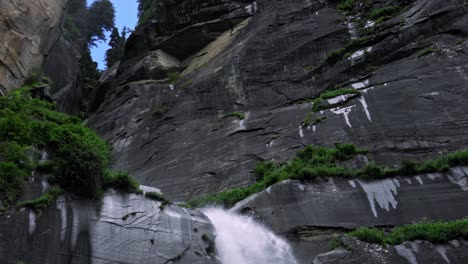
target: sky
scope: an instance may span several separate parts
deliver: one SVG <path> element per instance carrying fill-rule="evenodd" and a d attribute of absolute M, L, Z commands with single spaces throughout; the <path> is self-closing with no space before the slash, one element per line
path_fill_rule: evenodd
<path fill-rule="evenodd" d="M 137 9 L 138 5 L 137 0 L 110 0 L 114 5 L 116 12 L 115 22 L 116 26 L 119 30 L 121 32 L 124 26 L 133 30 L 137 23 Z M 107 69 L 106 68 L 104 60 L 105 53 L 108 48 L 108 44 L 110 32 L 106 34 L 107 38 L 105 42 L 102 41 L 98 43 L 97 47 L 91 47 L 91 53 L 93 60 L 98 63 L 98 68 L 101 70 Z M 89 6 L 94 0 L 87 0 Z"/>

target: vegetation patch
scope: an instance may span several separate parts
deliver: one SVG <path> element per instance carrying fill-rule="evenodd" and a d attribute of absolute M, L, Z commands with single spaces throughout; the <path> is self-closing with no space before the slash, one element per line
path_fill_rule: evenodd
<path fill-rule="evenodd" d="M 388 7 L 377 8 L 379 9 L 374 9 L 369 15 L 370 19 L 374 20 L 376 23 L 380 23 L 393 17 L 400 12 L 402 8 L 399 6 L 386 6 Z"/>
<path fill-rule="evenodd" d="M 269 161 L 259 162 L 254 169 L 254 174 L 256 178 L 256 182 L 246 187 L 232 189 L 218 193 L 201 197 L 188 201 L 187 207 L 198 207 L 210 204 L 217 204 L 229 207 L 246 198 L 251 195 L 261 191 L 278 182 L 288 179 L 296 179 L 302 181 L 312 181 L 318 178 L 328 177 L 359 178 L 366 180 L 381 179 L 392 177 L 399 175 L 415 175 L 423 173 L 446 172 L 453 166 L 464 166 L 468 165 L 468 150 L 464 150 L 449 154 L 435 159 L 417 163 L 409 161 L 403 161 L 399 168 L 388 168 L 376 164 L 372 162 L 361 168 L 352 170 L 345 167 L 339 162 L 348 160 L 359 154 L 366 154 L 367 150 L 361 149 L 351 144 L 336 144 L 334 148 L 317 147 L 309 146 L 298 152 L 294 158 L 289 162 L 284 162 L 276 163 Z"/>
<path fill-rule="evenodd" d="M 98 197 L 104 187 L 113 186 L 124 187 L 129 190 L 138 189 L 138 183 L 127 174 L 108 172 L 110 149 L 107 143 L 98 136 L 94 131 L 82 124 L 79 118 L 60 113 L 54 110 L 54 105 L 50 103 L 31 96 L 29 88 L 37 84 L 31 84 L 0 98 L 0 198 L 6 207 L 15 203 L 22 194 L 24 184 L 34 169 L 53 175 L 49 182 L 65 190 L 80 195 L 90 197 Z M 48 201 L 50 197 L 55 197 L 58 192 L 56 188 L 52 189 L 38 199 L 22 205 L 40 207 Z M 37 162 L 40 155 L 36 149 L 46 147 L 53 153 L 53 160 L 42 163 Z"/>
<path fill-rule="evenodd" d="M 346 58 L 350 57 L 354 51 L 355 51 L 370 41 L 369 37 L 362 37 L 360 38 L 353 39 L 343 48 L 337 49 L 332 51 L 327 57 L 326 61 L 327 61 L 331 64 L 337 63 L 339 61 Z"/>
<path fill-rule="evenodd" d="M 37 214 L 39 214 L 44 210 L 52 203 L 56 200 L 57 197 L 63 193 L 63 191 L 60 187 L 56 186 L 52 186 L 47 189 L 40 197 L 33 200 L 23 201 L 17 204 L 18 209 L 19 208 L 23 208 L 24 207 L 32 209 Z"/>
<path fill-rule="evenodd" d="M 240 112 L 236 111 L 237 112 L 233 112 L 228 114 L 223 117 L 223 118 L 234 117 L 238 119 L 238 120 L 242 120 L 246 118 L 246 117 L 245 113 Z"/>
<path fill-rule="evenodd" d="M 352 250 L 352 248 L 344 243 L 341 237 L 336 237 L 329 242 L 329 246 L 330 250 L 335 250 L 341 248 L 348 250 Z"/>
<path fill-rule="evenodd" d="M 353 8 L 356 0 L 342 0 L 338 5 L 338 9 L 342 11 L 351 11 Z"/>
<path fill-rule="evenodd" d="M 436 53 L 438 50 L 434 48 L 430 47 L 425 49 L 424 49 L 419 52 L 418 51 L 417 57 L 420 58 L 428 55 L 434 53 Z"/>
<path fill-rule="evenodd" d="M 322 104 L 322 101 L 325 100 L 333 98 L 338 96 L 351 94 L 352 95 L 358 95 L 361 93 L 358 90 L 349 88 L 338 88 L 340 89 L 326 91 L 324 92 L 318 97 L 313 101 L 313 111 L 316 112 L 328 108 Z"/>
<path fill-rule="evenodd" d="M 242 188 L 237 188 L 225 191 L 217 194 L 204 196 L 188 202 L 191 207 L 197 207 L 209 204 L 220 204 L 226 206 L 231 206 L 253 194 L 261 191 L 278 182 L 288 179 L 294 179 L 309 180 L 321 177 L 349 175 L 346 169 L 338 164 L 339 161 L 346 160 L 358 154 L 366 154 L 366 150 L 360 149 L 351 144 L 336 144 L 334 148 L 314 147 L 308 146 L 303 150 L 297 153 L 296 157 L 289 163 L 278 164 L 268 161 L 257 164 L 254 171 L 257 181 L 252 185 Z"/>
<path fill-rule="evenodd" d="M 171 84 L 175 84 L 180 78 L 180 73 L 178 72 L 171 72 L 167 74 L 167 78 L 169 79 L 169 83 Z"/>
<path fill-rule="evenodd" d="M 128 172 L 106 170 L 102 177 L 102 184 L 103 188 L 113 188 L 122 190 L 130 192 L 140 193 L 139 185 L 137 181 L 132 177 L 130 175 Z"/>
<path fill-rule="evenodd" d="M 166 206 L 172 203 L 162 194 L 158 192 L 147 192 L 146 194 L 145 192 L 145 197 L 147 197 L 147 198 L 161 202 L 161 205 L 159 206 L 161 210 L 164 210 L 165 206 Z"/>
<path fill-rule="evenodd" d="M 379 229 L 364 227 L 351 232 L 348 235 L 355 237 L 365 242 L 382 244 L 397 245 L 403 243 L 404 241 L 425 240 L 434 243 L 444 243 L 457 238 L 468 238 L 468 219 L 444 222 L 436 221 L 429 221 L 403 226 L 397 227 L 388 232 Z"/>

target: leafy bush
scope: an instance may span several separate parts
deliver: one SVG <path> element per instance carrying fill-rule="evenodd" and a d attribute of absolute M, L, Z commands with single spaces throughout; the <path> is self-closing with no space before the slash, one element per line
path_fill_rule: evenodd
<path fill-rule="evenodd" d="M 344 11 L 350 11 L 352 10 L 355 3 L 355 0 L 342 0 L 338 5 L 338 9 Z"/>
<path fill-rule="evenodd" d="M 167 74 L 168 80 L 169 78 L 169 83 L 174 84 L 180 79 L 180 73 L 176 72 L 171 72 Z"/>
<path fill-rule="evenodd" d="M 22 193 L 24 180 L 30 175 L 25 170 L 18 167 L 18 165 L 12 162 L 0 162 L 0 196 L 2 200 L 8 203 L 13 203 Z"/>
<path fill-rule="evenodd" d="M 21 196 L 24 183 L 31 171 L 35 169 L 40 172 L 53 173 L 52 183 L 68 191 L 81 195 L 98 197 L 103 184 L 106 188 L 110 186 L 136 192 L 139 186 L 137 182 L 126 173 L 108 171 L 110 152 L 109 146 L 92 130 L 83 125 L 77 117 L 72 117 L 55 111 L 53 104 L 32 97 L 29 92 L 27 86 L 0 98 L 0 198 L 6 206 L 12 204 Z M 57 189 L 53 188 L 48 193 L 33 201 L 21 204 L 24 206 L 33 206 L 40 207 L 58 194 Z M 38 154 L 33 150 L 38 147 L 47 146 L 55 156 L 53 160 L 37 164 Z"/>
<path fill-rule="evenodd" d="M 96 194 L 99 188 L 99 180 L 109 163 L 110 150 L 106 142 L 99 137 L 94 131 L 80 124 L 67 124 L 58 126 L 51 131 L 51 136 L 50 141 L 56 150 L 56 155 L 61 157 L 58 161 L 60 171 L 54 181 L 65 189 L 80 194 L 92 196 Z"/>
<path fill-rule="evenodd" d="M 468 219 L 444 222 L 425 222 L 403 226 L 394 228 L 391 232 L 387 233 L 375 228 L 367 228 L 367 227 L 358 229 L 349 233 L 349 235 L 370 243 L 374 243 L 396 245 L 403 243 L 404 241 L 425 240 L 435 243 L 443 243 L 460 237 L 467 238 L 468 236 Z"/>
<path fill-rule="evenodd" d="M 52 160 L 47 160 L 43 162 L 38 164 L 35 171 L 48 174 L 49 173 L 54 173 L 58 172 L 59 168 L 58 163 Z"/>
<path fill-rule="evenodd" d="M 60 187 L 56 186 L 53 186 L 48 188 L 46 192 L 42 194 L 39 198 L 33 200 L 25 201 L 21 202 L 17 205 L 19 208 L 26 207 L 33 209 L 37 214 L 39 214 L 48 207 L 51 203 L 55 201 L 58 196 L 63 193 L 63 191 Z"/>
<path fill-rule="evenodd" d="M 351 232 L 348 234 L 351 236 L 357 237 L 359 239 L 366 242 L 373 243 L 383 244 L 385 240 L 385 233 L 379 229 L 373 228 L 364 227 Z"/>
<path fill-rule="evenodd" d="M 400 6 L 386 6 L 388 7 L 384 7 L 373 10 L 369 15 L 370 18 L 374 20 L 378 23 L 393 17 L 394 16 L 398 13 L 400 12 L 401 8 Z"/>
<path fill-rule="evenodd" d="M 137 181 L 126 172 L 106 170 L 102 178 L 102 184 L 104 188 L 114 188 L 128 191 L 133 192 L 139 192 L 139 185 Z"/>

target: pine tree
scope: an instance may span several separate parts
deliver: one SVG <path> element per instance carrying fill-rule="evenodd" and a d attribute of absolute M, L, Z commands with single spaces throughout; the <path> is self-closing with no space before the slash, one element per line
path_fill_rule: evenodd
<path fill-rule="evenodd" d="M 125 26 L 120 35 L 117 28 L 113 29 L 110 37 L 109 46 L 110 47 L 106 52 L 106 57 L 105 57 L 107 69 L 111 67 L 116 63 L 121 60 L 124 54 L 126 37 L 128 30 Z"/>

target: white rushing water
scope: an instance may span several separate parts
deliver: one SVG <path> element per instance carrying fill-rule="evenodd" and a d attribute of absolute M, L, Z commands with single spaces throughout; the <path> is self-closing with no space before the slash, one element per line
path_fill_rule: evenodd
<path fill-rule="evenodd" d="M 209 208 L 202 211 L 212 222 L 216 230 L 216 238 L 215 242 L 218 255 L 223 264 L 297 264 L 291 249 L 288 243 L 263 226 L 252 219 L 232 212 L 217 208 Z"/>

